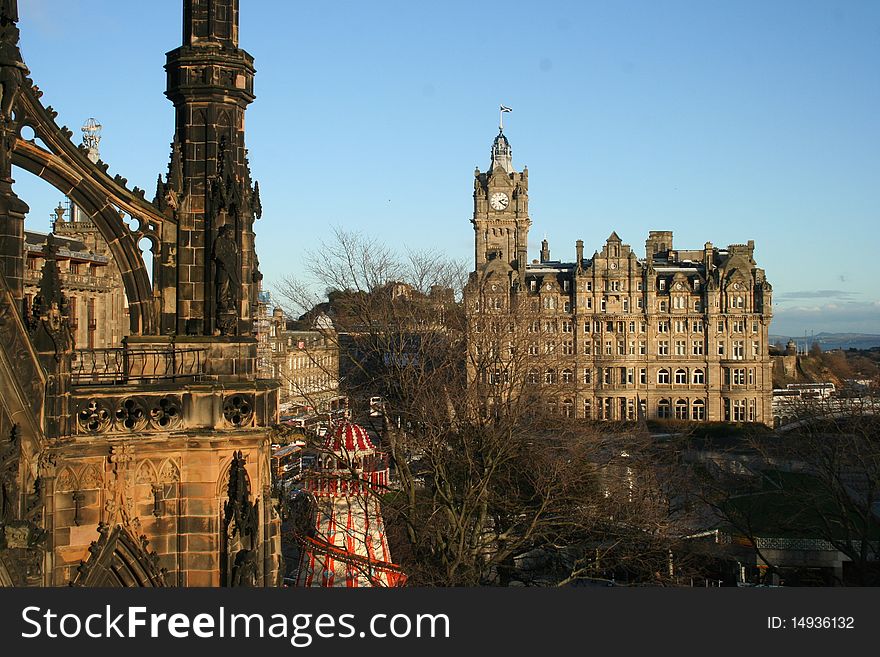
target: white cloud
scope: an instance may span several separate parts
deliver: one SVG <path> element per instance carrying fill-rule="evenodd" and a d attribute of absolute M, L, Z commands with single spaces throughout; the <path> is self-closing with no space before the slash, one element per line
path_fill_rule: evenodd
<path fill-rule="evenodd" d="M 785 335 L 800 335 L 807 331 L 814 331 L 880 334 L 880 301 L 851 301 L 847 302 L 834 302 L 818 305 L 814 304 L 785 307 L 775 306 L 771 329 L 771 333 Z"/>

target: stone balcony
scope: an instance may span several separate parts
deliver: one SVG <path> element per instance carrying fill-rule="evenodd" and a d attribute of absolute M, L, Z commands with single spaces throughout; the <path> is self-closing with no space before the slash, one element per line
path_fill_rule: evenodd
<path fill-rule="evenodd" d="M 244 431 L 273 426 L 278 422 L 278 383 L 273 380 L 257 380 L 254 373 L 256 341 L 250 338 L 202 338 L 197 336 L 182 338 L 165 337 L 127 338 L 123 348 L 76 351 L 71 376 L 70 412 L 73 418 L 70 428 L 72 434 L 78 436 L 114 434 L 120 436 L 149 433 L 201 431 Z"/>
<path fill-rule="evenodd" d="M 60 272 L 60 278 L 63 289 L 68 290 L 79 290 L 103 292 L 109 291 L 114 284 L 113 280 L 105 276 L 95 276 L 87 274 L 77 274 L 69 272 Z M 39 286 L 42 274 L 40 270 L 25 269 L 25 285 L 30 286 Z"/>

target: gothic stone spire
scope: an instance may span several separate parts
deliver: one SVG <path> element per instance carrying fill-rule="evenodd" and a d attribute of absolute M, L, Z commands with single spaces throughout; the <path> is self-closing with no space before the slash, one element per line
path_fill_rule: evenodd
<path fill-rule="evenodd" d="M 167 55 L 167 95 L 176 108 L 176 141 L 180 150 L 179 170 L 173 158 L 167 185 L 157 185 L 174 203 L 169 187 L 179 196 L 177 245 L 178 303 L 177 332 L 202 335 L 249 335 L 252 329 L 253 278 L 256 267 L 253 229 L 254 213 L 252 205 L 241 201 L 252 197 L 244 132 L 244 112 L 253 99 L 254 59 L 238 47 L 239 0 L 184 0 L 183 45 Z M 222 226 L 227 226 L 222 240 L 232 240 L 234 248 L 224 247 L 224 251 L 237 253 L 238 263 L 222 262 L 224 269 L 233 265 L 236 272 L 228 272 L 238 289 L 229 291 L 226 277 L 220 295 L 215 244 Z M 236 321 L 228 322 L 231 300 Z"/>

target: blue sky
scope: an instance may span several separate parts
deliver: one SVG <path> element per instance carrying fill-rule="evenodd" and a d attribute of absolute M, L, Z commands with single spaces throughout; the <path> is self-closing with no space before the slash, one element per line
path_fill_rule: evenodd
<path fill-rule="evenodd" d="M 880 1 L 597 2 L 333 2 L 241 0 L 241 45 L 257 58 L 256 101 L 247 112 L 247 137 L 254 177 L 260 181 L 264 215 L 257 227 L 258 249 L 268 288 L 285 276 L 301 274 L 300 258 L 330 236 L 332 225 L 361 230 L 399 247 L 433 248 L 472 264 L 472 169 L 486 169 L 501 102 L 515 110 L 504 119 L 516 166 L 529 166 L 532 258 L 546 234 L 554 258 L 574 259 L 574 240 L 583 239 L 588 253 L 600 248 L 613 229 L 642 256 L 649 229 L 673 230 L 678 248 L 756 241 L 756 258 L 775 287 L 774 333 L 845 331 L 880 333 L 880 296 L 875 265 L 880 238 Z M 152 194 L 157 174 L 166 169 L 173 124 L 173 107 L 164 97 L 164 53 L 181 44 L 181 1 L 29 0 L 20 3 L 23 56 L 60 121 L 75 130 L 91 115 L 104 125 L 102 156 L 111 169 Z M 16 190 L 32 207 L 27 227 L 44 231 L 59 194 L 25 172 L 18 172 Z"/>

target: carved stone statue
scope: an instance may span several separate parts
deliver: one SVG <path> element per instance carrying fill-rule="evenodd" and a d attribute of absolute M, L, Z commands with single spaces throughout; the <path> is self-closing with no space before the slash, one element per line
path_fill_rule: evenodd
<path fill-rule="evenodd" d="M 478 168 L 475 172 L 474 193 L 475 197 L 484 197 L 484 191 Z"/>
<path fill-rule="evenodd" d="M 28 70 L 22 59 L 18 45 L 19 37 L 19 30 L 15 24 L 18 20 L 17 5 L 16 0 L 0 0 L 0 121 L 6 122 L 11 115 L 14 102 L 24 78 Z"/>
<path fill-rule="evenodd" d="M 234 334 L 238 315 L 238 302 L 241 285 L 238 260 L 238 248 L 228 225 L 222 225 L 219 230 L 214 244 L 212 257 L 215 271 L 214 280 L 215 285 L 216 313 L 217 328 L 222 335 Z"/>
<path fill-rule="evenodd" d="M 258 573 L 256 554 L 254 550 L 246 549 L 241 549 L 236 554 L 234 560 L 231 585 L 234 587 L 255 587 Z"/>

